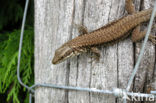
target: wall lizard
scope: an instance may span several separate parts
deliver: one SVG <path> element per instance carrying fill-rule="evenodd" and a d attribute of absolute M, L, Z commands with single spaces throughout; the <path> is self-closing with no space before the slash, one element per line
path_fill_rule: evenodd
<path fill-rule="evenodd" d="M 94 53 L 97 59 L 100 57 L 100 53 L 96 46 L 104 44 L 112 43 L 126 37 L 131 33 L 127 33 L 131 30 L 133 30 L 132 35 L 132 41 L 135 42 L 140 40 L 145 36 L 146 32 L 146 30 L 140 32 L 140 24 L 149 20 L 152 12 L 152 8 L 138 12 L 136 12 L 134 6 L 132 2 L 132 0 L 126 0 L 126 9 L 129 14 L 130 15 L 125 16 L 106 25 L 94 31 L 89 33 L 84 27 L 81 27 L 81 30 L 83 34 L 65 43 L 59 48 L 55 51 L 55 53 L 54 57 L 52 61 L 53 64 L 57 64 L 67 59 L 78 55 L 82 53 L 90 51 Z M 155 45 L 156 43 L 155 36 L 150 35 L 149 38 Z"/>

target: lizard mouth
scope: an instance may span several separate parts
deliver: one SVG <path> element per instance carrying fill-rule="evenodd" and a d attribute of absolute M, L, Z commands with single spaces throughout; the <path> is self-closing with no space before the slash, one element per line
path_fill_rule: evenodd
<path fill-rule="evenodd" d="M 64 59 L 66 58 L 60 57 L 59 58 L 56 54 L 56 52 L 53 58 L 52 63 L 53 64 L 58 64 L 66 60 Z"/>
<path fill-rule="evenodd" d="M 62 46 L 55 51 L 55 53 L 54 57 L 52 61 L 52 64 L 58 64 L 73 56 L 74 56 L 73 48 L 72 50 L 68 45 L 64 45 Z"/>
<path fill-rule="evenodd" d="M 76 55 L 73 51 L 69 51 L 71 52 L 67 52 L 67 55 L 61 56 L 57 56 L 55 52 L 55 55 L 52 61 L 53 64 L 58 64 L 73 57 Z"/>
<path fill-rule="evenodd" d="M 52 64 L 56 64 L 55 65 L 60 63 L 74 56 L 72 52 L 71 54 L 65 57 L 57 58 L 59 57 L 54 56 L 53 61 L 52 59 Z"/>
<path fill-rule="evenodd" d="M 55 56 L 52 61 L 52 64 L 57 64 L 61 62 L 57 62 L 59 61 L 55 59 Z"/>

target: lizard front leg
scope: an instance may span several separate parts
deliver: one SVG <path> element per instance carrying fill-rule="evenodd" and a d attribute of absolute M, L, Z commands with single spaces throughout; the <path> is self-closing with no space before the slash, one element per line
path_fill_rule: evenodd
<path fill-rule="evenodd" d="M 93 47 L 90 49 L 91 51 L 94 55 L 93 58 L 94 56 L 95 60 L 99 61 L 100 56 L 100 52 L 98 48 L 97 47 Z"/>
<path fill-rule="evenodd" d="M 99 61 L 100 55 L 100 50 L 96 47 L 86 47 L 88 51 L 89 51 L 94 54 L 94 56 L 90 56 L 96 59 L 95 60 Z M 74 23 L 74 26 L 77 27 L 81 37 L 83 35 L 85 34 L 89 34 L 89 33 L 86 26 L 77 24 Z"/>
<path fill-rule="evenodd" d="M 86 26 L 78 24 L 73 23 L 73 25 L 77 28 L 80 35 L 79 36 L 86 34 L 88 34 L 89 33 Z"/>

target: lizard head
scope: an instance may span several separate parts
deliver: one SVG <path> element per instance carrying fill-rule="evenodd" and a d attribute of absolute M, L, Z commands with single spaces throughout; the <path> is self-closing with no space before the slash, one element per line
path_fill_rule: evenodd
<path fill-rule="evenodd" d="M 55 53 L 54 57 L 52 61 L 53 64 L 57 64 L 62 62 L 69 58 L 74 56 L 77 55 L 73 50 L 72 48 L 71 48 L 67 45 L 63 45 L 55 51 Z"/>

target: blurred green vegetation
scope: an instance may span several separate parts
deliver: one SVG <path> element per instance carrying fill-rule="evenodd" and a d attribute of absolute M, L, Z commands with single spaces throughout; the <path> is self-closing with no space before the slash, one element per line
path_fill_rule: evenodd
<path fill-rule="evenodd" d="M 0 0 L 0 8 L 1 6 L 0 13 L 0 99 L 1 103 L 28 103 L 29 98 L 28 91 L 20 85 L 17 79 L 16 70 L 17 66 L 18 50 L 19 45 L 20 33 L 21 26 L 23 14 L 25 4 L 25 0 Z M 22 53 L 21 59 L 21 63 L 20 68 L 21 66 L 20 74 L 23 82 L 29 86 L 33 84 L 34 82 L 34 75 L 33 71 L 34 67 L 34 31 L 33 27 L 34 21 L 34 7 L 33 0 L 30 0 L 29 5 L 27 16 L 26 25 L 24 35 Z"/>

